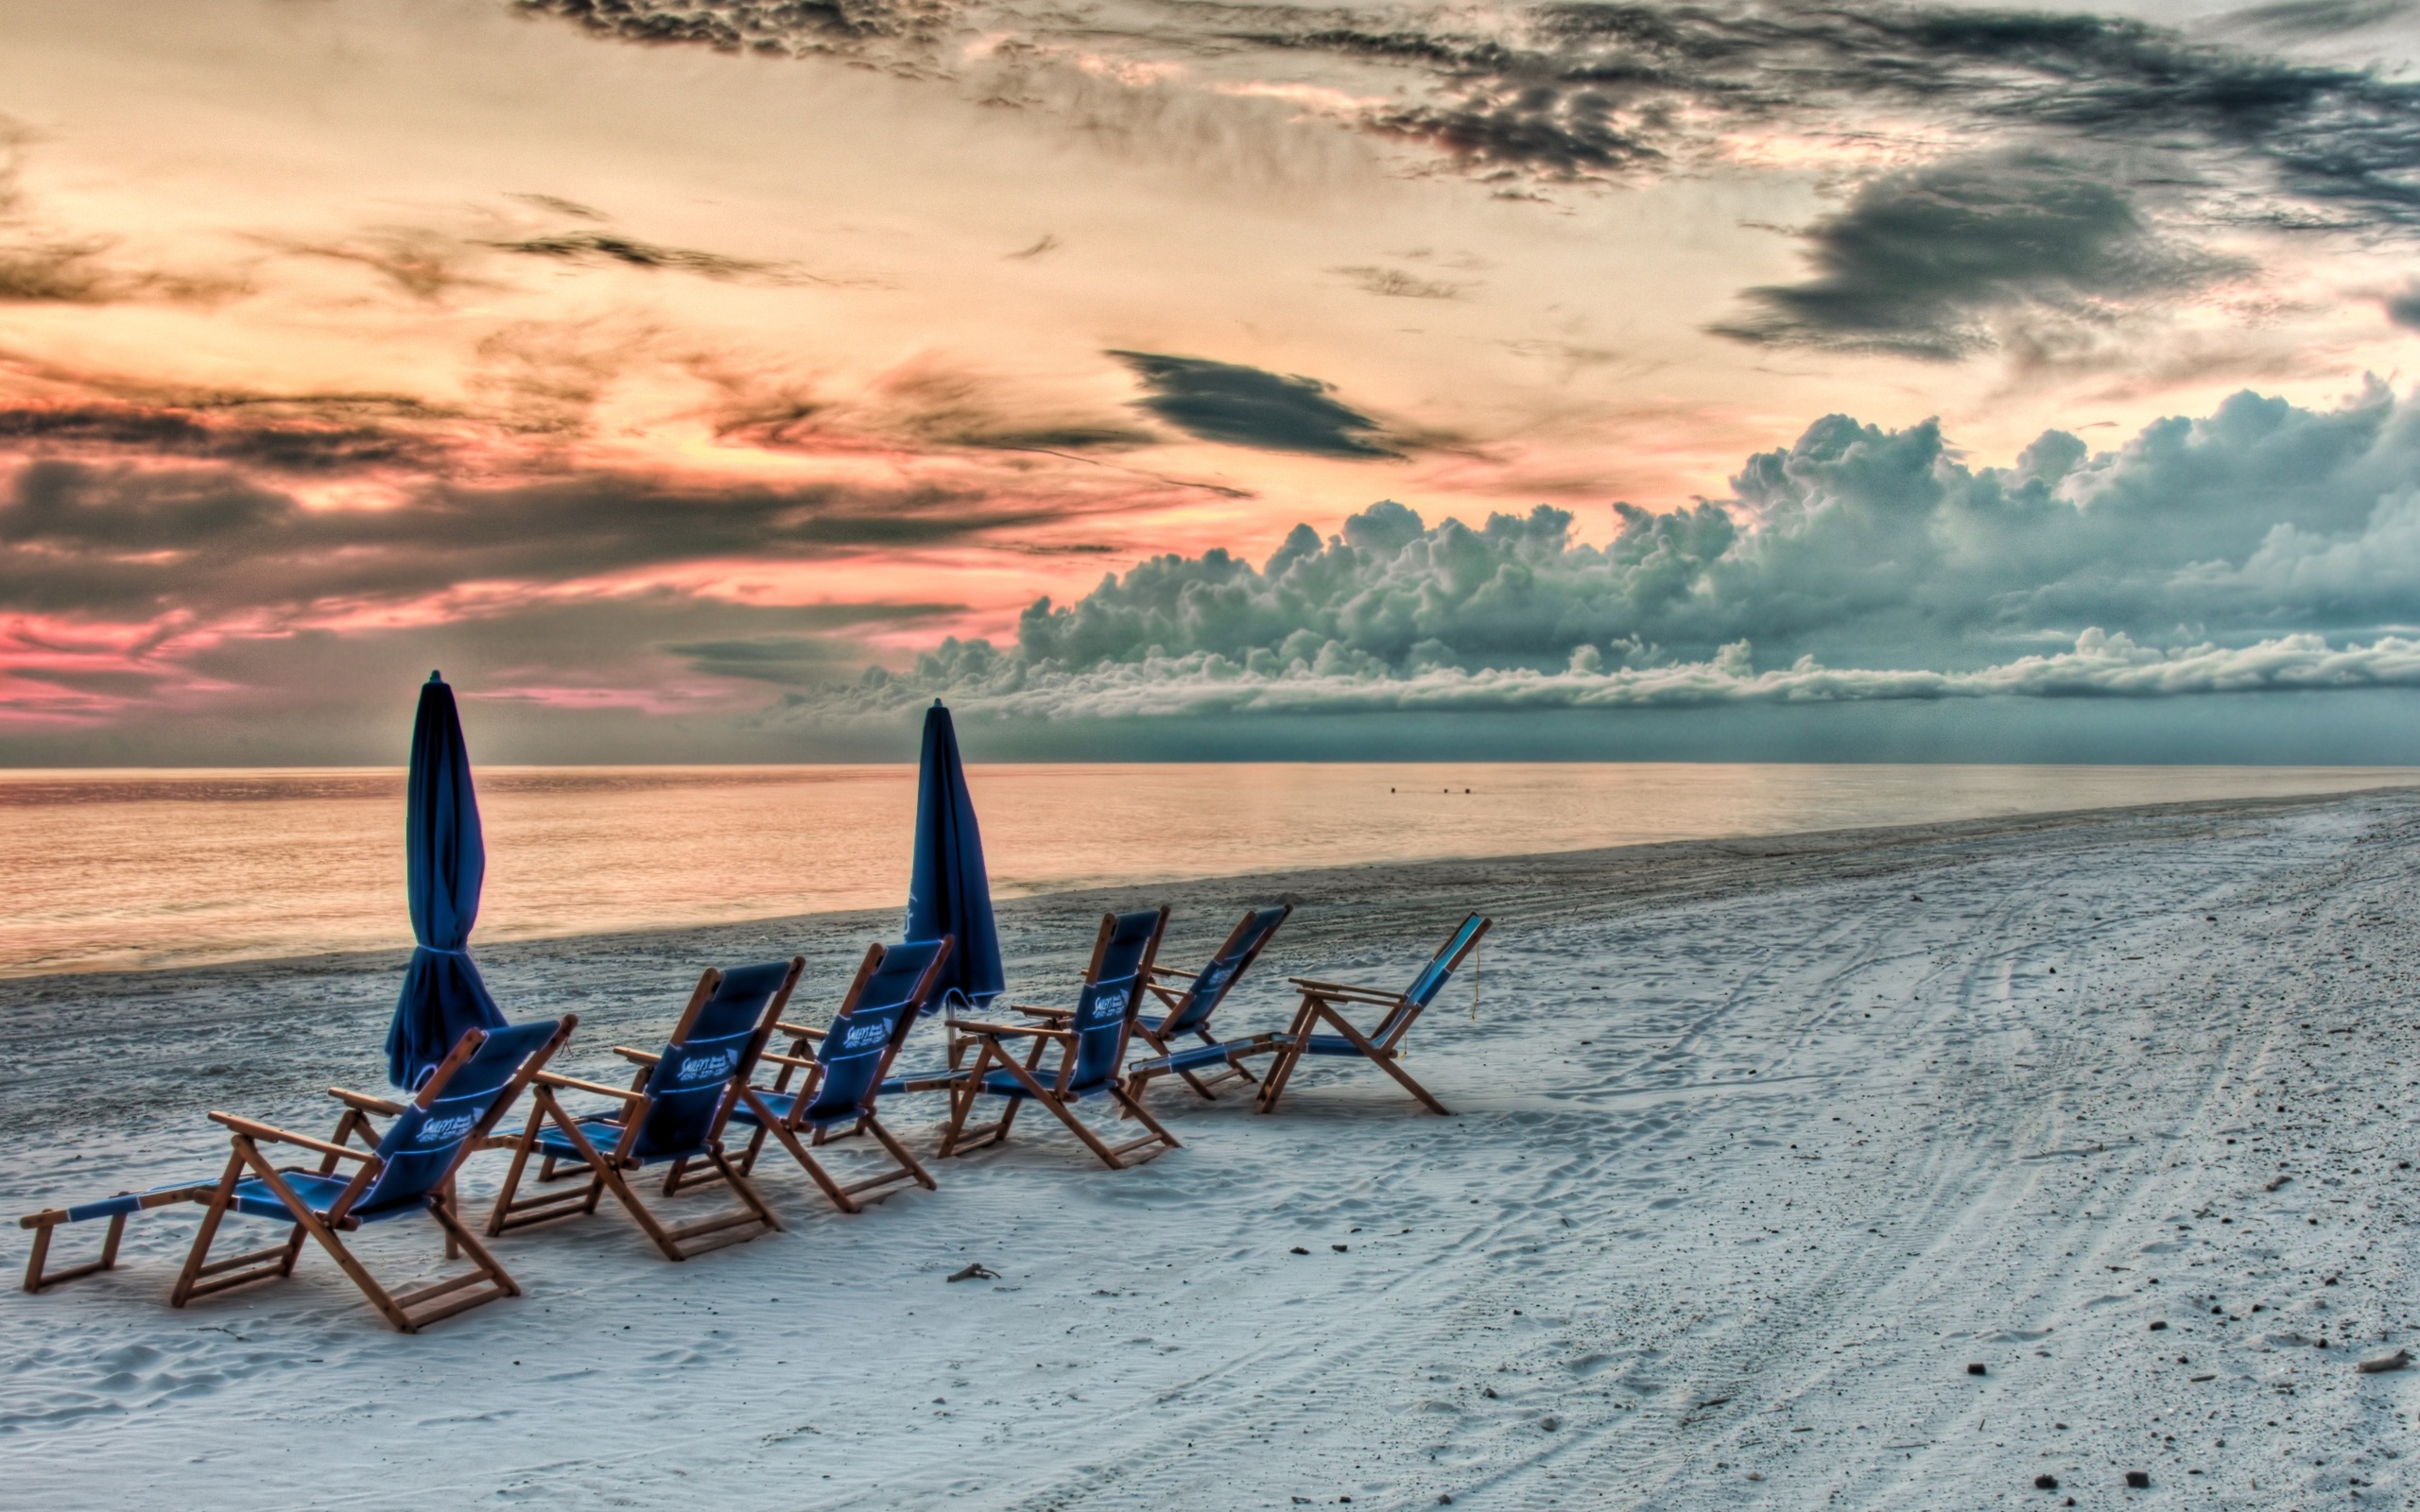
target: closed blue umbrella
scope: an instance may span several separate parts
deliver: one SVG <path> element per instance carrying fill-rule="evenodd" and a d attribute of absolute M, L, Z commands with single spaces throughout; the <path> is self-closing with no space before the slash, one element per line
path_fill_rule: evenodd
<path fill-rule="evenodd" d="M 413 1090 L 467 1029 L 507 1026 L 465 947 L 477 915 L 486 855 L 470 764 L 452 691 L 434 671 L 420 694 L 407 784 L 406 859 L 408 903 L 416 942 L 388 1040 L 390 1082 L 401 1089 Z"/>
<path fill-rule="evenodd" d="M 1005 980 L 978 828 L 949 712 L 937 699 L 926 714 L 923 734 L 913 864 L 906 928 L 908 940 L 926 940 L 951 936 L 957 941 L 943 967 L 937 1002 L 980 1009 L 1002 991 Z"/>

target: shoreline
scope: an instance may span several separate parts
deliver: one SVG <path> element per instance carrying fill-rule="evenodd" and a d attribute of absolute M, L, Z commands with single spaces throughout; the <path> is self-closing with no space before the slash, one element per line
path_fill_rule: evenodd
<path fill-rule="evenodd" d="M 1951 820 L 1657 841 L 1574 850 L 1380 862 L 1080 885 L 1018 895 L 996 902 L 997 915 L 1023 917 L 1096 904 L 1104 911 L 1139 905 L 1139 892 L 1166 898 L 1179 910 L 1257 901 L 1336 902 L 1354 895 L 1353 883 L 1381 872 L 1442 896 L 1459 883 L 1490 879 L 1503 870 L 1582 876 L 1623 860 L 1641 860 L 1658 874 L 1703 867 L 1719 879 L 1740 862 L 1802 857 L 1822 866 L 1850 852 L 1875 850 L 1908 857 L 1901 866 L 1921 866 L 1922 848 L 2011 841 L 2039 833 L 2083 830 L 2100 823 L 2254 816 L 2420 793 L 2420 784 L 2387 784 L 2369 788 L 2303 795 L 2218 799 L 2022 813 Z M 583 943 L 607 951 L 649 951 L 680 942 L 769 937 L 784 930 L 843 928 L 861 940 L 883 938 L 905 910 L 899 907 L 823 910 L 717 922 L 560 934 L 485 942 L 474 932 L 470 950 L 483 967 L 557 958 Z M 241 957 L 190 965 L 0 973 L 0 1014 L 22 991 L 59 982 L 132 987 L 174 976 L 204 987 L 230 977 L 392 971 L 400 977 L 412 947 Z M 1665 889 L 1642 888 L 1634 896 L 1643 903 L 1668 895 Z M 1688 897 L 1686 878 L 1675 878 L 1668 896 Z M 1305 920 L 1298 917 L 1288 930 L 1299 936 Z"/>

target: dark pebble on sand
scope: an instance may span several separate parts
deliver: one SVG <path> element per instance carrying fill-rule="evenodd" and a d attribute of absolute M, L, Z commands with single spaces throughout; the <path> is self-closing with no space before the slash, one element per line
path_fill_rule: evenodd
<path fill-rule="evenodd" d="M 2131 1470 L 2124 1473 L 2127 1486 L 2132 1489 L 2148 1489 L 2151 1486 L 2151 1477 L 2147 1471 L 2137 1470 Z"/>
<path fill-rule="evenodd" d="M 1293 1246 L 1289 1252 L 1295 1255 L 1306 1255 L 1310 1252 L 1305 1246 Z"/>
<path fill-rule="evenodd" d="M 1969 1375 L 1978 1376 L 1983 1376 L 1988 1374 L 1986 1366 L 1982 1363 L 1969 1363 L 1966 1367 L 1966 1371 Z"/>
<path fill-rule="evenodd" d="M 2152 1321 L 2149 1326 L 2149 1332 L 2159 1332 L 2167 1330 L 2169 1326 L 2167 1321 Z"/>
<path fill-rule="evenodd" d="M 2059 1484 L 2055 1476 L 2048 1473 L 2036 1475 L 2033 1484 L 2036 1488 L 2048 1490 L 2054 1490 L 2058 1488 Z"/>

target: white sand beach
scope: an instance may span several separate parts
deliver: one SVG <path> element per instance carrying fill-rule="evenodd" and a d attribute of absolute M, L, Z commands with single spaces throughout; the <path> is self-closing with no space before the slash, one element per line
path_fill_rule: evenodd
<path fill-rule="evenodd" d="M 1291 897 L 1300 910 L 1219 1016 L 1229 1034 L 1283 1026 L 1291 972 L 1402 986 L 1467 908 L 1494 914 L 1478 996 L 1460 979 L 1413 1033 L 1410 1066 L 1459 1115 L 1432 1117 L 1369 1067 L 1311 1062 L 1277 1115 L 1152 1091 L 1184 1147 L 1136 1171 L 1106 1172 L 1046 1118 L 1028 1114 L 1010 1145 L 936 1165 L 942 1185 L 840 1216 L 786 1163 L 762 1168 L 787 1231 L 670 1265 L 614 1210 L 496 1242 L 527 1295 L 399 1336 L 316 1251 L 294 1278 L 171 1311 L 164 1299 L 198 1210 L 169 1209 L 131 1227 L 120 1271 L 0 1305 L 0 1485 L 10 1506 L 216 1508 L 710 1505 L 723 1508 L 1582 1507 L 2308 1506 L 2408 1503 L 2420 1369 L 2363 1375 L 2355 1365 L 2420 1341 L 2413 1241 L 2420 795 L 2401 793 L 2114 811 L 1477 862 L 1364 868 L 1020 900 L 1001 911 L 1014 996 L 1063 1001 L 1103 906 L 1175 905 L 1165 962 L 1198 965 L 1245 903 Z M 0 1213 L 216 1173 L 226 1151 L 210 1107 L 325 1131 L 328 1083 L 375 1089 L 402 956 L 394 954 L 0 984 L 9 1051 Z M 583 1016 L 562 1070 L 610 1074 L 609 1044 L 656 1042 L 701 966 L 807 954 L 798 1013 L 826 1015 L 888 912 L 502 946 L 479 954 L 508 1013 Z M 369 1231 L 363 1252 L 400 1280 L 437 1268 L 435 1230 L 406 1222 Z M 892 1124 L 928 1149 L 939 1099 L 893 1102 Z M 69 1261 L 99 1239 L 94 1225 L 61 1231 Z M 492 1190 L 503 1158 L 483 1156 L 467 1194 Z M 949 1283 L 971 1262 L 998 1280 Z"/>

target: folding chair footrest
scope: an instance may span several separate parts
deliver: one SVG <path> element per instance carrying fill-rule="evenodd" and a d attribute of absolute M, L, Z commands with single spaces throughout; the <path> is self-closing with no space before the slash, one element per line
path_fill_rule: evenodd
<path fill-rule="evenodd" d="M 185 1290 L 185 1300 L 212 1295 L 262 1280 L 280 1278 L 289 1273 L 285 1247 L 280 1246 L 274 1249 L 262 1251 L 204 1266 L 199 1274 L 207 1279 L 199 1280 Z"/>
<path fill-rule="evenodd" d="M 479 1273 L 473 1273 L 469 1280 L 490 1282 L 484 1288 L 463 1290 L 448 1285 L 442 1288 L 446 1295 L 444 1301 L 436 1301 L 427 1288 L 393 1299 L 406 1315 L 409 1332 L 415 1332 L 432 1323 L 503 1297 L 518 1295 Z M 437 1305 L 422 1307 L 415 1305 L 413 1297 L 435 1301 Z"/>
<path fill-rule="evenodd" d="M 493 1237 L 511 1230 L 585 1212 L 590 1208 L 591 1194 L 586 1189 L 559 1191 L 510 1201 L 500 1214 L 492 1212 L 486 1231 Z"/>
<path fill-rule="evenodd" d="M 844 1186 L 839 1189 L 843 1195 L 854 1197 L 859 1194 L 877 1190 L 905 1181 L 918 1181 L 918 1173 L 902 1168 L 885 1174 Z"/>

